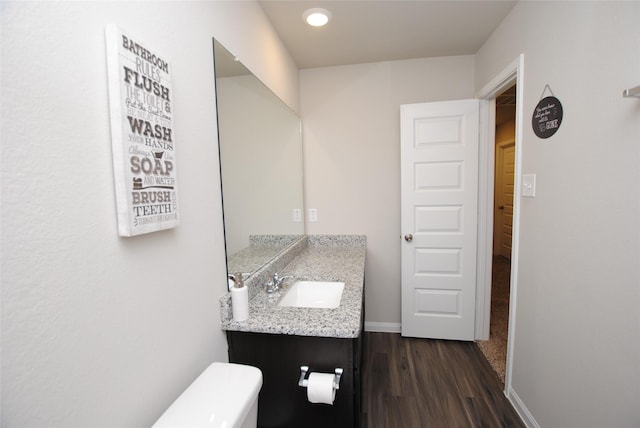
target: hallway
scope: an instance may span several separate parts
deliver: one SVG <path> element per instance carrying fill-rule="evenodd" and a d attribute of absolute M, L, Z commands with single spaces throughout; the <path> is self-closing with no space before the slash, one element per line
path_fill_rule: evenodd
<path fill-rule="evenodd" d="M 509 260 L 501 256 L 495 256 L 493 260 L 491 303 L 490 334 L 490 339 L 487 341 L 478 341 L 478 346 L 503 383 L 504 385 L 505 377 L 506 355 L 507 348 L 509 312 L 510 284 L 510 278 L 511 266 Z"/>

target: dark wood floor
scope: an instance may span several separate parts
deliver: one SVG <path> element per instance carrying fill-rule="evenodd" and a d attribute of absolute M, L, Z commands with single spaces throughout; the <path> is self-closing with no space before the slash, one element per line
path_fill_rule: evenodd
<path fill-rule="evenodd" d="M 475 343 L 424 339 L 404 338 L 398 334 L 366 332 L 364 339 L 363 390 L 363 428 L 400 428 L 427 427 L 431 428 L 510 427 L 525 427 L 502 392 L 503 387 L 495 373 Z"/>

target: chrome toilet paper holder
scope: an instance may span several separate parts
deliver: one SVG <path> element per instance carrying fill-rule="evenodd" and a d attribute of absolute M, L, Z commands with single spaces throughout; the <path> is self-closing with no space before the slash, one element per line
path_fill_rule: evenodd
<path fill-rule="evenodd" d="M 308 378 L 305 378 L 307 373 L 309 370 L 309 366 L 300 366 L 300 376 L 299 380 L 298 385 L 306 388 L 308 385 Z M 334 371 L 335 375 L 334 376 L 334 380 L 333 385 L 334 389 L 338 390 L 341 377 L 343 373 L 343 368 L 335 368 Z"/>

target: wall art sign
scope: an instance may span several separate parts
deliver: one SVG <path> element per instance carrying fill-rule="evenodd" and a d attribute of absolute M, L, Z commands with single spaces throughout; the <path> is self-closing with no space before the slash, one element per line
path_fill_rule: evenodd
<path fill-rule="evenodd" d="M 552 94 L 541 99 L 534 109 L 532 117 L 532 127 L 535 134 L 540 138 L 545 139 L 550 137 L 557 132 L 562 122 L 563 116 L 563 110 L 562 105 L 558 99 Z M 551 91 L 548 85 L 546 85 L 542 95 L 548 89 Z"/>
<path fill-rule="evenodd" d="M 111 25 L 106 28 L 107 59 L 112 147 L 119 234 L 123 236 L 132 236 L 172 228 L 178 225 L 178 203 L 175 154 L 176 146 L 172 122 L 172 94 L 170 68 L 166 58 L 135 37 L 125 33 L 117 27 Z"/>

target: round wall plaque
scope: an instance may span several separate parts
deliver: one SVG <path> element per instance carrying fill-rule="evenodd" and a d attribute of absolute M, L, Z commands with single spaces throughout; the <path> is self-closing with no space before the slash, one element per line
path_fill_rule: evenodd
<path fill-rule="evenodd" d="M 546 139 L 555 134 L 559 128 L 563 117 L 563 109 L 559 100 L 553 96 L 549 96 L 542 99 L 535 107 L 532 117 L 532 125 L 534 133 L 540 138 Z"/>

